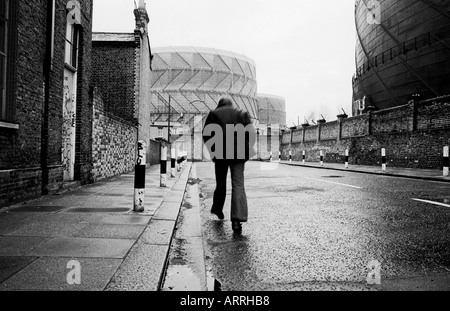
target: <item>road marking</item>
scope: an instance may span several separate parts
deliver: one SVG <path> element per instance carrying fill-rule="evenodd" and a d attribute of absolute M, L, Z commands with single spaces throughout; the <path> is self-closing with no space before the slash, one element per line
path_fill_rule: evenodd
<path fill-rule="evenodd" d="M 328 181 L 326 180 L 313 178 L 309 178 L 307 177 L 306 179 L 316 180 L 317 181 L 329 183 L 334 184 L 350 187 L 358 189 L 362 189 L 362 187 L 355 186 L 347 184 L 335 182 Z"/>
<path fill-rule="evenodd" d="M 450 209 L 450 205 L 442 203 L 426 200 L 418 199 L 414 199 L 413 197 L 413 200 L 425 203 L 427 203 L 431 204 L 445 207 L 449 207 Z"/>

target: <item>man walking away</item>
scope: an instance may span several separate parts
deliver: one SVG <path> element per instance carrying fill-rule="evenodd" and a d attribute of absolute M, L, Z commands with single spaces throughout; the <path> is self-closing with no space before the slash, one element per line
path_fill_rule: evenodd
<path fill-rule="evenodd" d="M 203 139 L 208 150 L 215 165 L 216 186 L 211 213 L 215 215 L 222 220 L 224 219 L 223 209 L 226 197 L 227 176 L 229 167 L 231 172 L 232 186 L 231 212 L 232 230 L 236 233 L 242 233 L 242 227 L 241 222 L 248 222 L 248 208 L 244 180 L 245 163 L 252 157 L 256 155 L 255 147 L 256 139 L 256 131 L 250 119 L 249 113 L 235 108 L 232 102 L 229 98 L 224 97 L 220 100 L 217 108 L 208 115 L 203 132 Z"/>

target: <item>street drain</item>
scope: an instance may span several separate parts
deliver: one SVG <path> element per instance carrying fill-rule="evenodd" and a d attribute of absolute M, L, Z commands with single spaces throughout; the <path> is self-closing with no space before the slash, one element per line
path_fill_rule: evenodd
<path fill-rule="evenodd" d="M 331 175 L 329 176 L 322 176 L 322 178 L 343 178 L 343 176 Z"/>

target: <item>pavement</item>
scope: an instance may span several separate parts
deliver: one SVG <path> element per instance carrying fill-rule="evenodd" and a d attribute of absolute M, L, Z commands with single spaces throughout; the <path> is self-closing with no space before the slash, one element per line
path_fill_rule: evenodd
<path fill-rule="evenodd" d="M 39 291 L 43 290 L 68 291 L 126 291 L 133 290 L 158 291 L 160 288 L 177 219 L 179 214 L 192 164 L 188 163 L 172 178 L 167 178 L 167 188 L 160 188 L 159 165 L 147 169 L 146 178 L 145 209 L 144 213 L 134 213 L 133 208 L 134 186 L 134 174 L 130 173 L 53 195 L 8 207 L 0 210 L 0 291 Z"/>
<path fill-rule="evenodd" d="M 176 254 L 170 258 L 170 249 L 180 249 L 179 242 L 188 237 L 187 248 L 201 250 L 202 239 L 199 208 L 196 204 L 198 193 L 195 186 L 189 191 L 189 180 L 194 184 L 198 182 L 193 164 L 188 163 L 174 178 L 168 178 L 167 188 L 159 187 L 159 166 L 154 166 L 147 170 L 146 180 L 145 211 L 138 214 L 133 212 L 134 173 L 126 174 L 90 185 L 8 207 L 0 210 L 0 291 L 38 291 L 42 290 L 73 291 L 148 291 L 171 290 L 180 281 L 172 277 L 180 271 L 180 266 L 168 271 L 171 276 L 163 289 L 167 264 L 178 265 Z M 319 163 L 307 163 L 283 161 L 270 163 L 270 165 L 291 165 L 363 173 L 380 174 L 398 177 L 444 181 L 449 182 L 449 178 L 442 177 L 442 171 L 394 168 L 388 167 L 388 172 L 381 172 L 381 167 L 351 165 L 347 170 L 344 165 L 325 163 L 323 168 Z M 197 264 L 198 259 L 204 256 L 194 256 L 190 270 L 203 279 L 208 276 L 206 271 L 200 271 L 205 264 Z M 186 215 L 181 217 L 185 224 L 195 224 L 186 232 L 176 233 L 177 222 L 184 209 Z M 79 265 L 80 284 L 70 284 Z M 207 284 L 201 282 L 195 286 L 196 290 L 206 290 Z M 180 234 L 184 238 L 176 239 L 176 234 Z"/>

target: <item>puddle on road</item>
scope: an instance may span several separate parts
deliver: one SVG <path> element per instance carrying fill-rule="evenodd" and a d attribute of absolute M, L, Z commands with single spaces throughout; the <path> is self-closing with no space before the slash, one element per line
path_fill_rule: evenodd
<path fill-rule="evenodd" d="M 193 208 L 192 204 L 190 204 L 190 203 L 186 201 L 186 202 L 183 203 L 182 206 L 184 209 L 189 210 Z"/>
<path fill-rule="evenodd" d="M 200 279 L 189 266 L 183 265 L 170 265 L 167 271 L 166 278 L 164 286 L 162 290 L 165 291 L 202 291 L 202 283 Z"/>
<path fill-rule="evenodd" d="M 190 185 L 200 184 L 202 180 L 197 178 L 189 178 L 187 183 Z"/>

